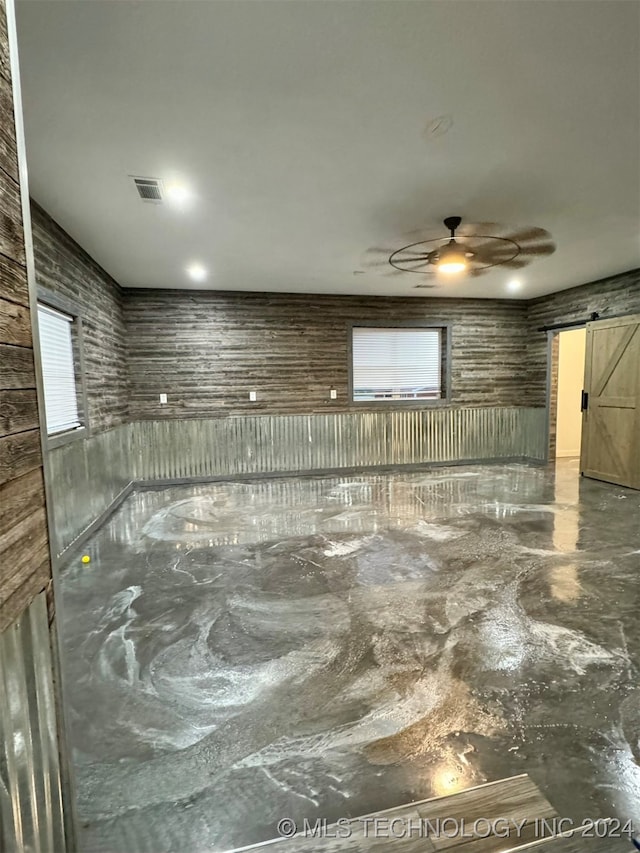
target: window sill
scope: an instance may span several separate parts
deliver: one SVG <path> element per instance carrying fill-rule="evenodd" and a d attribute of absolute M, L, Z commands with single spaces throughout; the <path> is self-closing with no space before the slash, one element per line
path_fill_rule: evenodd
<path fill-rule="evenodd" d="M 72 430 L 47 436 L 47 449 L 52 450 L 77 440 L 89 437 L 89 430 L 85 425 Z"/>
<path fill-rule="evenodd" d="M 360 400 L 351 400 L 350 405 L 356 407 L 385 408 L 391 407 L 396 408 L 429 408 L 450 406 L 452 402 L 451 398 L 441 398 L 437 399 L 410 400 L 400 399 Z"/>

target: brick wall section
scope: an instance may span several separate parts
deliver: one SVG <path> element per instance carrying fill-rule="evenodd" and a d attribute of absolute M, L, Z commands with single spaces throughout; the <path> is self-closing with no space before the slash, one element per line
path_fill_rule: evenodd
<path fill-rule="evenodd" d="M 83 321 L 83 342 L 89 425 L 93 433 L 109 429 L 127 420 L 127 375 L 125 330 L 120 287 L 42 208 L 32 201 L 31 209 L 36 278 L 39 285 L 73 302 L 81 312 Z"/>
<path fill-rule="evenodd" d="M 503 406 L 524 405 L 526 366 L 526 304 L 514 301 L 367 297 L 145 290 L 124 291 L 124 306 L 128 337 L 128 357 L 130 388 L 130 415 L 133 420 L 178 417 L 204 417 L 222 415 L 363 411 L 365 407 L 348 403 L 349 323 L 362 322 L 384 324 L 398 322 L 452 323 L 452 404 L 456 406 Z M 168 406 L 159 406 L 159 393 L 168 393 Z M 249 403 L 249 390 L 258 392 L 258 403 Z M 329 399 L 330 388 L 336 388 L 339 397 L 334 402 Z"/>
<path fill-rule="evenodd" d="M 23 227 L 8 42 L 4 1 L 0 0 L 0 632 L 13 622 L 50 580 L 50 567 L 33 348 L 32 342 Z"/>

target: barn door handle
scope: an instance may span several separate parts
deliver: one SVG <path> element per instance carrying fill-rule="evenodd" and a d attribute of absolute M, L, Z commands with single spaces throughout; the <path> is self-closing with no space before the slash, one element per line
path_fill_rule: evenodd
<path fill-rule="evenodd" d="M 582 389 L 581 400 L 581 412 L 587 411 L 588 407 L 589 397 L 589 393 L 583 390 Z"/>

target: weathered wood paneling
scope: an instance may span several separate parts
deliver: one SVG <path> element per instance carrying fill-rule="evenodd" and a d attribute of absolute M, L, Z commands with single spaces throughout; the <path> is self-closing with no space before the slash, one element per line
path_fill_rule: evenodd
<path fill-rule="evenodd" d="M 0 586 L 3 590 L 3 595 L 10 596 L 21 587 L 26 577 L 30 575 L 33 568 L 38 568 L 47 561 L 48 553 L 48 544 L 45 509 L 41 508 L 37 510 L 17 524 L 0 542 Z"/>
<path fill-rule="evenodd" d="M 0 255 L 0 298 L 25 306 L 29 305 L 28 285 L 25 268 L 9 259 L 3 255 Z"/>
<path fill-rule="evenodd" d="M 20 187 L 18 177 L 13 99 L 9 70 L 9 48 L 4 1 L 0 0 L 0 631 L 10 625 L 50 581 L 50 566 L 43 482 L 41 445 L 37 411 L 35 369 L 32 345 Z"/>
<path fill-rule="evenodd" d="M 16 389 L 35 388 L 34 356 L 32 349 L 5 344 L 0 341 L 0 389 Z"/>
<path fill-rule="evenodd" d="M 36 468 L 20 477 L 16 477 L 0 486 L 0 505 L 2 509 L 0 516 L 0 542 L 17 525 L 26 518 L 40 510 L 45 505 L 44 484 L 42 469 Z"/>
<path fill-rule="evenodd" d="M 452 404 L 458 406 L 523 405 L 526 370 L 526 304 L 517 301 L 437 299 L 378 298 L 241 293 L 127 290 L 124 297 L 130 379 L 130 410 L 132 419 L 238 414 L 335 412 L 367 409 L 348 402 L 349 323 L 359 322 L 384 324 L 398 322 L 452 323 Z M 159 406 L 159 393 L 168 393 L 168 406 Z M 257 390 L 257 403 L 249 402 L 249 390 Z M 337 401 L 329 400 L 331 387 L 338 391 Z"/>
<path fill-rule="evenodd" d="M 42 466 L 42 459 L 39 430 L 30 430 L 25 432 L 17 433 L 0 438 L 0 484 L 18 477 L 31 470 Z"/>
<path fill-rule="evenodd" d="M 9 83 L 11 80 L 11 73 L 9 55 L 8 35 L 7 30 L 7 24 L 4 6 L 4 1 L 0 5 L 0 73 Z"/>
<path fill-rule="evenodd" d="M 86 378 L 89 425 L 94 432 L 109 429 L 125 421 L 127 413 L 127 374 L 125 336 L 121 291 L 118 284 L 60 227 L 33 201 L 31 207 L 36 276 L 39 285 L 75 303 L 82 313 L 84 358 Z"/>
<path fill-rule="evenodd" d="M 0 390 L 0 437 L 19 432 L 38 429 L 39 425 L 37 399 L 35 390 Z"/>
<path fill-rule="evenodd" d="M 0 158 L 0 253 L 21 264 L 25 264 L 24 238 L 22 226 L 21 203 L 19 188 L 18 184 L 1 168 L 9 163 Z"/>
<path fill-rule="evenodd" d="M 13 118 L 13 102 L 11 81 L 0 73 L 0 160 L 3 170 L 17 182 L 18 178 L 17 149 L 16 150 L 15 128 Z"/>
<path fill-rule="evenodd" d="M 28 308 L 6 300 L 0 299 L 0 340 L 7 344 L 31 348 L 32 342 L 30 312 Z"/>
<path fill-rule="evenodd" d="M 51 572 L 49 555 L 48 551 L 40 564 L 31 566 L 27 579 L 17 586 L 11 593 L 5 592 L 0 609 L 0 633 L 15 623 L 17 618 L 21 617 L 34 599 L 34 588 L 47 592 L 47 600 L 51 602 Z"/>
<path fill-rule="evenodd" d="M 528 404 L 535 406 L 545 406 L 547 359 L 547 337 L 545 333 L 537 331 L 538 327 L 586 319 L 595 311 L 604 318 L 615 314 L 640 313 L 640 269 L 638 269 L 532 300 L 528 304 L 529 339 L 528 352 Z"/>

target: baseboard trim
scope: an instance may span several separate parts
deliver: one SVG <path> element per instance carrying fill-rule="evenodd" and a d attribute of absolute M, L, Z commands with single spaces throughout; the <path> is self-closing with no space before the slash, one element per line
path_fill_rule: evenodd
<path fill-rule="evenodd" d="M 479 465 L 523 464 L 546 465 L 544 461 L 522 456 L 512 457 L 467 459 L 446 461 L 384 465 L 355 466 L 335 468 L 307 469 L 288 471 L 260 472 L 202 476 L 196 477 L 166 478 L 135 480 L 134 485 L 135 490 L 161 489 L 165 487 L 177 485 L 192 485 L 212 483 L 261 481 L 267 479 L 276 479 L 300 477 L 350 476 L 369 473 L 389 474 L 398 471 L 413 472 L 466 465 Z"/>
<path fill-rule="evenodd" d="M 99 516 L 80 532 L 76 538 L 57 554 L 57 561 L 66 561 L 70 554 L 79 549 L 108 519 L 121 505 L 126 499 L 135 490 L 135 481 L 132 480 L 125 486 Z"/>

